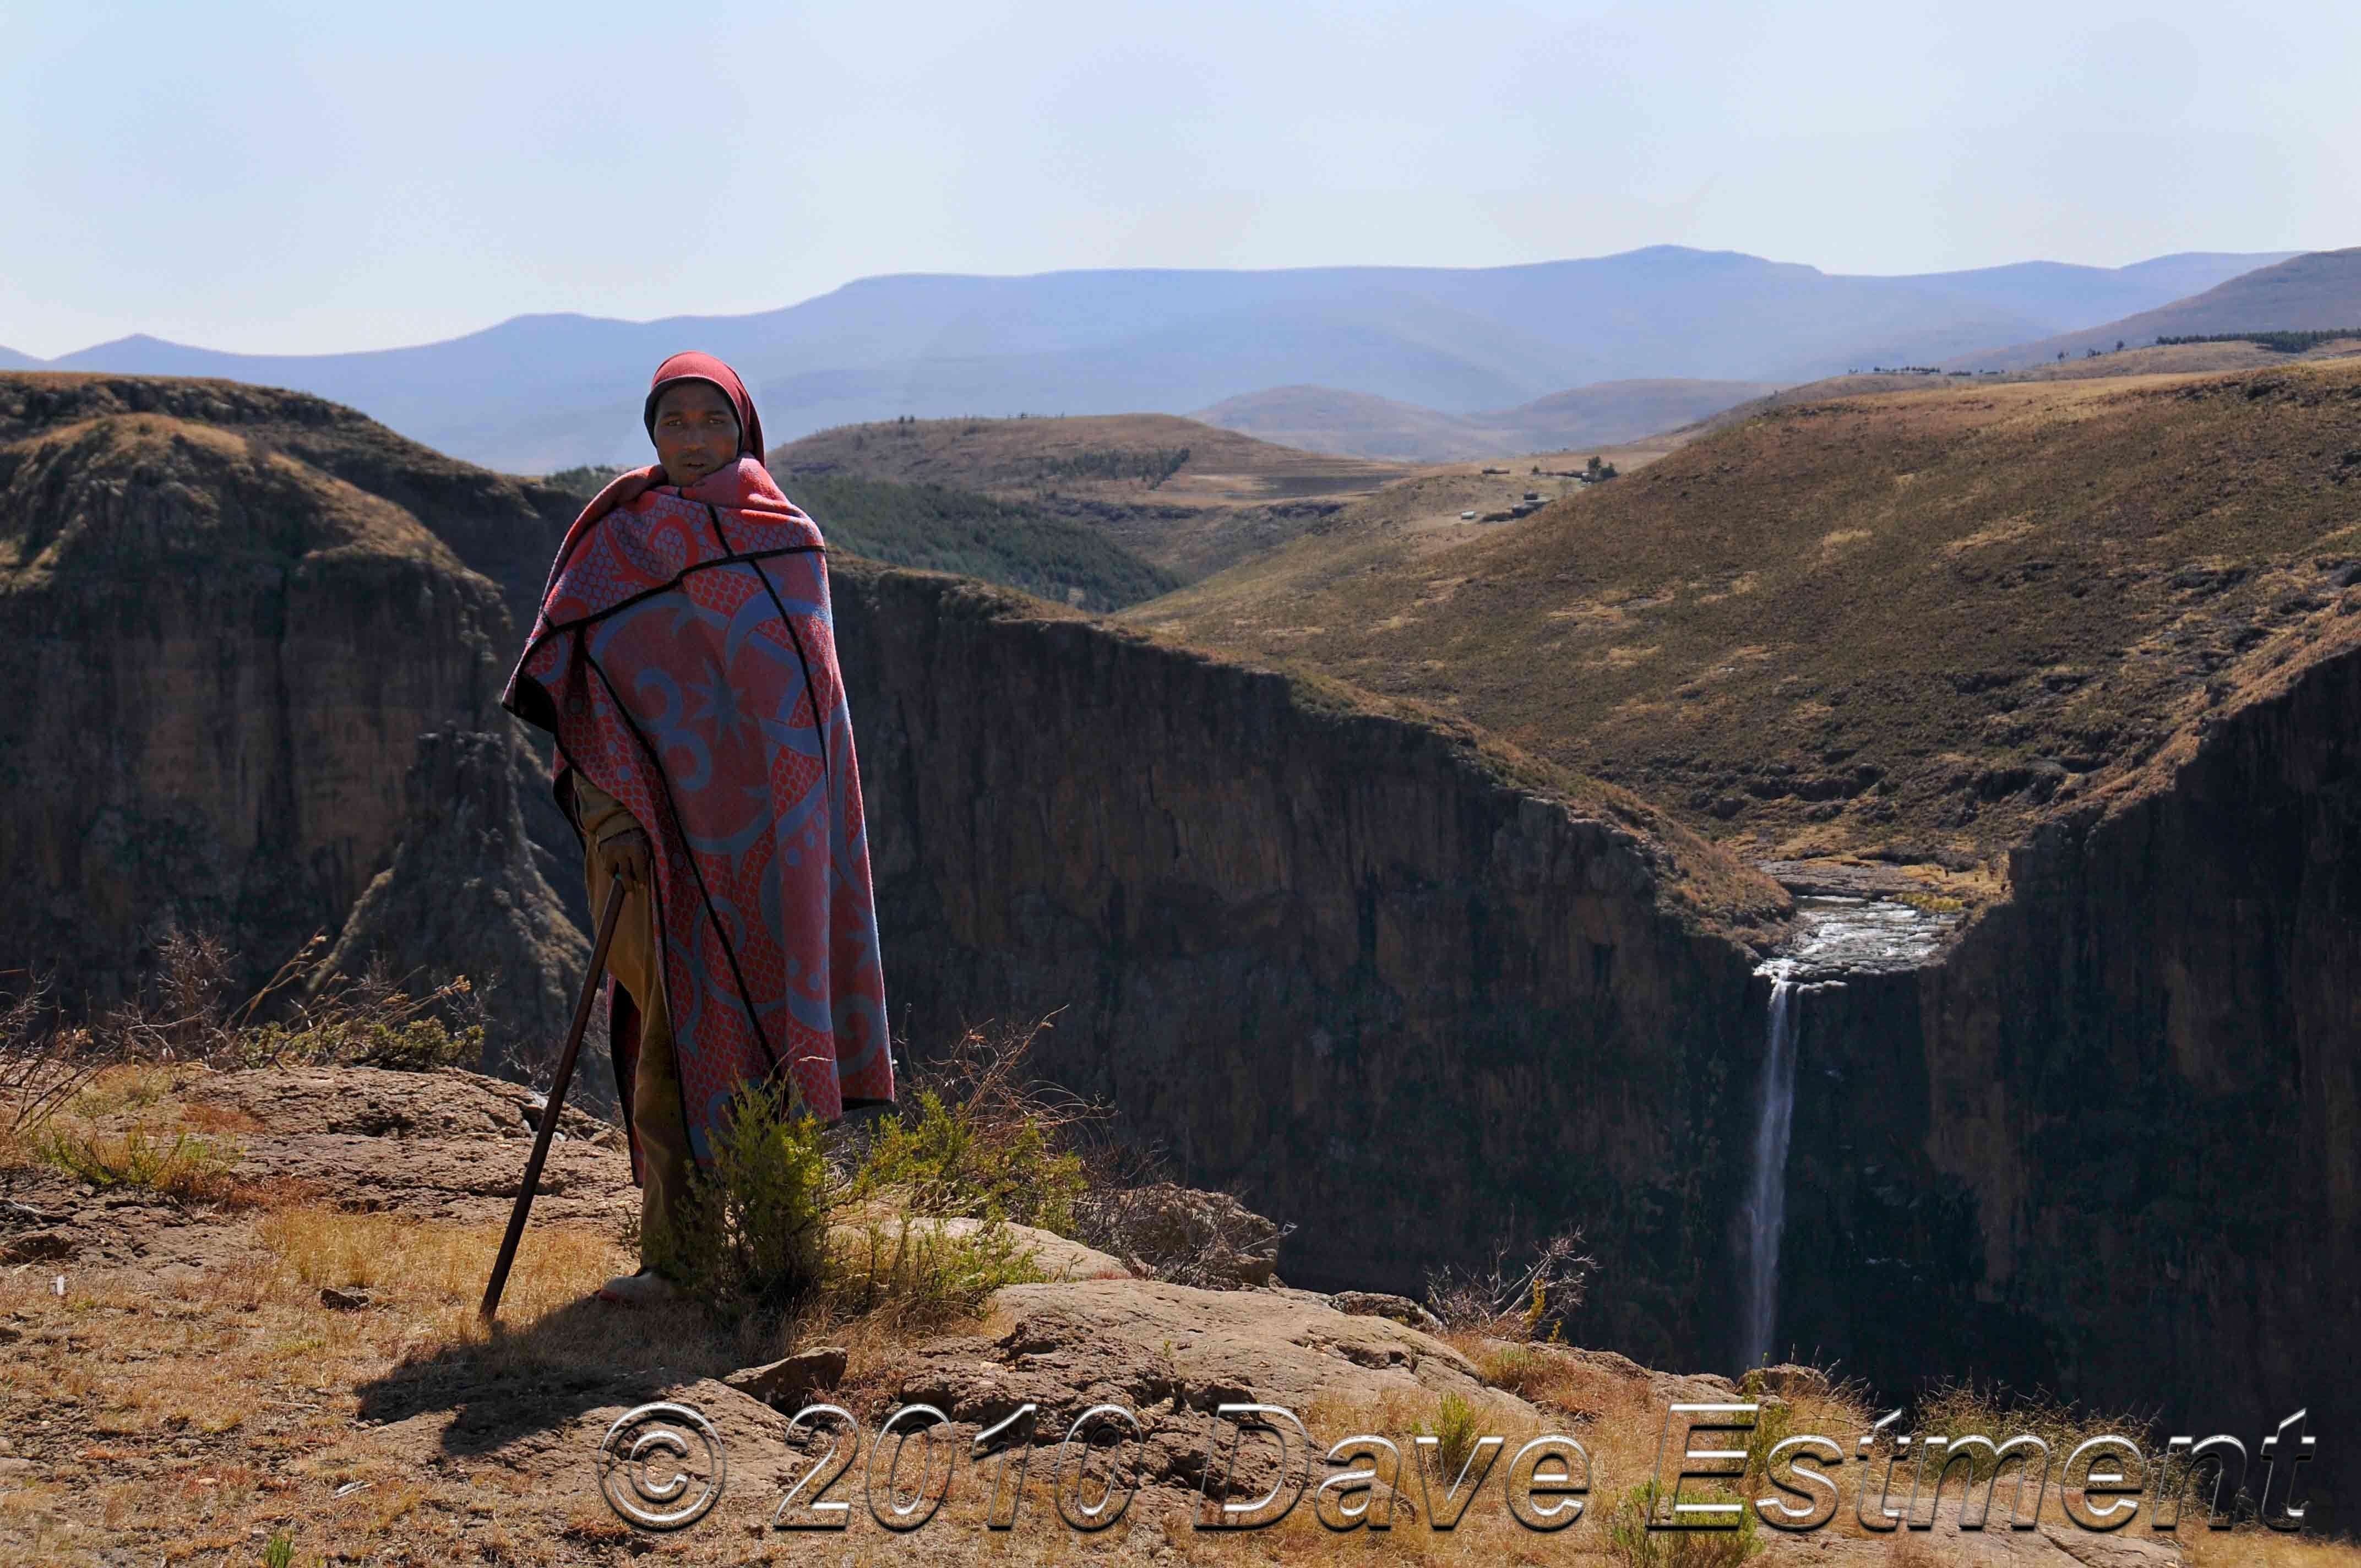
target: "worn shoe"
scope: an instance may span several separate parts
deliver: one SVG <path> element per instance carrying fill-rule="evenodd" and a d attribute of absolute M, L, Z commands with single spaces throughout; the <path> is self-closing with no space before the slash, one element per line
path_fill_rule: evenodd
<path fill-rule="evenodd" d="M 673 1282 L 659 1274 L 643 1270 L 633 1275 L 618 1277 L 609 1280 L 596 1292 L 598 1299 L 613 1303 L 633 1306 L 654 1305 L 677 1299 L 678 1290 Z"/>

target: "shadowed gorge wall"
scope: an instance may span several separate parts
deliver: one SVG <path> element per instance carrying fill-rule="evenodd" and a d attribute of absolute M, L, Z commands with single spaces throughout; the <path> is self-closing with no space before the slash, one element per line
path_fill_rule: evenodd
<path fill-rule="evenodd" d="M 401 784 L 422 730 L 456 719 L 482 728 L 498 687 L 493 636 L 504 632 L 497 590 L 393 509 L 214 429 L 160 419 L 71 430 L 0 461 L 0 498 L 20 553 L 0 598 L 0 640 L 10 651 L 15 696 L 0 723 L 8 811 L 0 815 L 0 875 L 21 893 L 0 916 L 0 941 L 10 953 L 60 961 L 73 989 L 101 997 L 121 992 L 162 921 L 222 930 L 263 974 L 315 929 L 334 929 L 390 849 L 402 810 Z"/>
<path fill-rule="evenodd" d="M 2345 1440 L 2361 1392 L 2350 1350 L 2361 1324 L 2361 656 L 2347 620 L 2323 657 L 2273 692 L 2207 721 L 2201 743 L 2108 802 L 2052 819 L 2011 857 L 2012 896 L 1972 927 L 1942 964 L 1912 976 L 1867 977 L 1809 998 L 1802 1039 L 1781 1343 L 1843 1360 L 1849 1369 L 1905 1393 L 1916 1376 L 1981 1372 L 2114 1409 L 2158 1409 L 2176 1431 L 2231 1431 L 2252 1443 L 2294 1409 L 2309 1406 L 2321 1446 L 2309 1486 L 2322 1498 L 2361 1497 L 2361 1458 Z"/>
<path fill-rule="evenodd" d="M 513 784 L 531 762 L 494 703 L 519 634 L 503 598 L 537 588 L 566 499 L 445 459 L 322 400 L 229 383 L 60 375 L 0 376 L 0 643 L 15 685 L 0 717 L 0 872 L 16 894 L 0 904 L 0 969 L 54 969 L 68 1006 L 100 1006 L 135 988 L 156 939 L 174 926 L 224 936 L 257 983 L 316 931 L 336 932 L 405 836 L 435 839 L 417 854 L 452 872 L 439 948 L 376 922 L 401 958 L 441 970 L 504 971 L 489 999 L 502 1047 L 561 1016 L 585 953 L 546 875 L 557 861 L 511 831 L 520 810 L 545 841 L 556 816 L 542 789 Z M 478 736 L 476 750 L 406 783 L 429 731 Z M 449 917 L 469 897 L 482 904 L 481 919 Z M 479 753 L 498 766 L 446 764 Z"/>
<path fill-rule="evenodd" d="M 860 746 L 895 1026 L 924 1052 L 970 1021 L 1058 1014 L 1035 1065 L 1070 1087 L 1112 1099 L 1135 1135 L 1162 1142 L 1190 1180 L 1235 1183 L 1257 1209 L 1299 1225 L 1281 1258 L 1289 1278 L 1416 1288 L 1436 1263 L 1491 1261 L 1493 1246 L 1577 1223 L 1612 1262 L 1588 1313 L 1593 1332 L 1635 1353 L 1695 1359 L 1728 1308 L 1717 1288 L 1722 1221 L 1742 1171 L 1760 1014 L 1747 1005 L 1751 954 L 1678 906 L 1676 888 L 1718 887 L 1758 921 L 1784 905 L 1776 889 L 1684 833 L 1662 840 L 1624 822 L 1600 799 L 1557 802 L 1515 788 L 1477 748 L 1437 728 L 1334 707 L 1309 686 L 1146 643 L 957 580 L 838 562 L 836 623 Z"/>

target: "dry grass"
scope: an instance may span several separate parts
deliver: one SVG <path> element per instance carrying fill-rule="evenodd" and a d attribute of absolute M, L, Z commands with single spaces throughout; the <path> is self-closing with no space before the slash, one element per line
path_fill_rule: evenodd
<path fill-rule="evenodd" d="M 255 1225 L 258 1245 L 234 1267 L 179 1277 L 166 1287 L 126 1273 L 54 1295 L 48 1272 L 0 1276 L 0 1306 L 23 1339 L 0 1365 L 0 1400 L 18 1453 L 35 1457 L 44 1479 L 0 1500 L 0 1551 L 31 1551 L 22 1561 L 77 1563 L 101 1543 L 139 1542 L 140 1561 L 258 1561 L 271 1533 L 292 1530 L 305 1564 L 343 1551 L 355 1562 L 401 1546 L 423 1561 L 454 1561 L 469 1520 L 464 1480 L 407 1475 L 353 1440 L 362 1387 L 413 1358 L 467 1353 L 490 1375 L 505 1354 L 478 1326 L 473 1310 L 498 1229 L 302 1209 L 264 1213 Z M 626 1264 L 610 1236 L 552 1226 L 533 1234 L 507 1292 L 509 1323 L 526 1331 Z M 366 1312 L 332 1311 L 320 1303 L 321 1285 L 368 1288 L 376 1303 Z M 572 1349 L 587 1361 L 624 1348 L 585 1341 Z M 339 1499 L 335 1491 L 349 1480 L 371 1485 Z"/>
<path fill-rule="evenodd" d="M 1432 559 L 1387 530 L 1338 525 L 1122 615 L 1152 633 L 1220 652 L 1328 674 L 1453 712 L 1550 762 L 1631 787 L 1705 835 L 1795 858 L 1893 847 L 1991 857 L 2048 809 L 2092 795 L 2262 670 L 2292 671 L 2317 655 L 2360 590 L 2340 581 L 2361 550 L 2352 508 L 2353 411 L 2361 394 L 2361 362 L 2345 358 L 2231 378 L 2031 381 L 1800 402 L 1695 441 L 1643 470 Z"/>
<path fill-rule="evenodd" d="M 148 1190 L 180 1203 L 217 1203 L 236 1201 L 243 1191 L 234 1174 L 244 1148 L 182 1129 L 161 1131 L 136 1123 L 124 1132 L 77 1131 L 48 1125 L 33 1134 L 29 1141 L 36 1157 L 103 1190 L 120 1187 Z"/>
<path fill-rule="evenodd" d="M 811 1542 L 753 1530 L 776 1494 L 769 1476 L 732 1479 L 756 1500 L 673 1538 L 633 1537 L 582 1485 L 577 1456 L 525 1442 L 478 1453 L 461 1445 L 422 1465 L 375 1423 L 410 1407 L 385 1404 L 387 1388 L 448 1390 L 412 1401 L 433 1421 L 620 1367 L 667 1366 L 674 1381 L 777 1354 L 783 1343 L 748 1343 L 677 1316 L 579 1312 L 581 1292 L 628 1261 L 609 1234 L 555 1225 L 533 1232 L 511 1284 L 503 1330 L 486 1335 L 473 1310 L 497 1228 L 297 1207 L 261 1214 L 244 1265 L 158 1287 L 128 1277 L 53 1296 L 43 1278 L 0 1275 L 0 1322 L 19 1337 L 0 1366 L 0 1418 L 41 1479 L 0 1499 L 0 1552 L 15 1562 L 93 1563 L 101 1544 L 170 1564 L 260 1563 L 274 1535 L 293 1543 L 292 1563 L 604 1563 L 651 1547 L 662 1561 L 694 1564 L 814 1561 Z M 1310 1496 L 1275 1529 L 1219 1534 L 1189 1531 L 1171 1496 L 1148 1495 L 1107 1538 L 1069 1532 L 1048 1506 L 1046 1453 L 1037 1455 L 1024 1524 L 1011 1538 L 984 1532 L 977 1474 L 962 1470 L 945 1517 L 913 1539 L 891 1540 L 862 1519 L 840 1545 L 858 1562 L 1092 1563 L 1153 1546 L 1152 1519 L 1188 1562 L 1209 1563 L 1626 1564 L 1607 1527 L 1615 1504 L 1652 1473 L 1666 1403 L 1629 1364 L 1562 1347 L 1468 1340 L 1480 1366 L 1543 1407 L 1538 1421 L 1475 1409 L 1472 1431 L 1505 1440 L 1484 1489 L 1452 1533 L 1433 1531 L 1426 1515 L 1445 1482 L 1407 1471 L 1393 1531 L 1335 1534 L 1319 1526 Z M 1501 1506 L 1504 1469 L 1520 1445 L 1546 1430 L 1575 1434 L 1593 1460 L 1589 1518 L 1561 1535 L 1536 1535 L 1511 1522 Z M 1410 1464 L 1421 1428 L 1448 1433 L 1452 1414 L 1431 1394 L 1316 1403 L 1300 1412 L 1318 1442 L 1365 1431 L 1392 1436 Z M 2244 1530 L 2227 1538 L 2184 1527 L 2180 1539 L 2199 1564 L 2320 1568 L 2361 1562 L 2352 1547 Z M 868 1322 L 835 1325 L 829 1338 L 851 1346 L 853 1369 L 838 1396 L 868 1419 L 890 1407 L 893 1330 Z M 1828 1432 L 1847 1447 L 1872 1416 L 1840 1389 L 1795 1400 L 1787 1430 Z M 1886 1537 L 1883 1562 L 1945 1562 L 1943 1531 Z M 367 1311 L 332 1311 L 319 1304 L 321 1286 L 368 1293 Z M 1854 1537 L 1851 1464 L 1838 1471 L 1846 1495 L 1831 1532 Z"/>

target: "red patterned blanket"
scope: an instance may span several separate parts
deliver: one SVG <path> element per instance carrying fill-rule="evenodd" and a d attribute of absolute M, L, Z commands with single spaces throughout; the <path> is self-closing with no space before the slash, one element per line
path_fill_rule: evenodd
<path fill-rule="evenodd" d="M 827 573 L 818 528 L 781 493 L 756 457 L 744 456 L 686 489 L 660 486 L 616 505 L 611 486 L 573 525 L 555 562 L 533 633 L 502 701 L 507 709 L 555 735 L 561 803 L 575 768 L 625 805 L 652 839 L 666 987 L 692 1147 L 707 1160 L 720 1109 L 742 1084 L 784 1075 L 809 1111 L 832 1123 L 845 1105 L 892 1100 L 895 1087 L 853 734 L 835 653 Z M 620 1007 L 614 1053 L 621 1100 L 628 1109 L 638 1034 Z"/>

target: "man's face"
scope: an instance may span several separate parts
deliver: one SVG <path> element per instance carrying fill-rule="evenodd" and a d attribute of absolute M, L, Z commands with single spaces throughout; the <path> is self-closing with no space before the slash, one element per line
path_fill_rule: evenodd
<path fill-rule="evenodd" d="M 655 412 L 653 437 L 659 459 L 669 482 L 685 488 L 735 462 L 741 433 L 730 401 L 711 383 L 686 380 L 668 388 L 660 397 Z"/>

